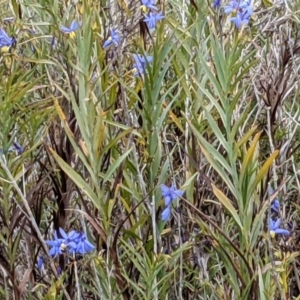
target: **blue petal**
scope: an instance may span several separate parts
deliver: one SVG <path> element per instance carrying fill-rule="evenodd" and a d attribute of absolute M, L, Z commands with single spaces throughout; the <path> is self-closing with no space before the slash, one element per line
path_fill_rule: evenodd
<path fill-rule="evenodd" d="M 73 239 L 74 237 L 79 235 L 79 233 L 77 231 L 73 230 L 69 232 L 68 235 L 68 239 Z"/>
<path fill-rule="evenodd" d="M 183 197 L 181 196 L 185 193 L 183 192 L 185 191 L 178 190 L 174 191 L 171 195 L 173 201 L 180 197 Z"/>
<path fill-rule="evenodd" d="M 172 197 L 168 195 L 165 197 L 165 206 L 169 206 L 170 205 L 172 201 Z"/>
<path fill-rule="evenodd" d="M 77 243 L 73 242 L 69 242 L 68 245 L 70 248 L 76 248 L 77 247 Z"/>
<path fill-rule="evenodd" d="M 280 204 L 278 200 L 276 198 L 271 205 L 271 209 L 276 212 L 278 213 L 280 206 Z"/>
<path fill-rule="evenodd" d="M 20 155 L 24 150 L 22 146 L 17 142 L 13 142 L 13 144 L 15 148 L 17 151 L 18 155 Z"/>
<path fill-rule="evenodd" d="M 242 22 L 241 18 L 239 14 L 236 15 L 238 16 L 231 18 L 231 21 L 235 23 L 235 25 L 238 29 L 242 26 Z"/>
<path fill-rule="evenodd" d="M 168 208 L 167 206 L 163 212 L 162 211 L 161 217 L 162 221 L 166 221 L 170 218 L 171 212 L 171 208 L 169 205 Z"/>
<path fill-rule="evenodd" d="M 61 25 L 60 28 L 61 31 L 65 33 L 70 33 L 74 31 L 72 30 L 71 29 Z"/>
<path fill-rule="evenodd" d="M 104 49 L 110 46 L 112 42 L 113 41 L 108 39 L 104 42 L 103 47 Z"/>
<path fill-rule="evenodd" d="M 279 234 L 288 235 L 291 233 L 289 231 L 284 229 L 279 228 L 275 230 L 275 234 Z"/>
<path fill-rule="evenodd" d="M 275 223 L 274 226 L 274 228 L 275 230 L 280 227 L 281 221 L 281 220 L 282 219 L 278 218 Z"/>
<path fill-rule="evenodd" d="M 165 197 L 168 195 L 169 195 L 170 191 L 170 188 L 163 184 L 161 186 L 162 196 Z"/>
<path fill-rule="evenodd" d="M 271 230 L 275 230 L 274 225 L 274 220 L 273 222 L 272 218 L 269 218 L 269 229 Z"/>
<path fill-rule="evenodd" d="M 86 252 L 92 252 L 95 248 L 95 246 L 91 244 L 87 239 L 84 244 L 85 246 Z"/>
<path fill-rule="evenodd" d="M 44 242 L 48 245 L 55 247 L 57 245 L 57 241 L 47 240 Z"/>
<path fill-rule="evenodd" d="M 68 236 L 65 231 L 61 228 L 59 228 L 59 231 L 61 235 L 65 240 L 66 238 L 67 240 Z"/>
<path fill-rule="evenodd" d="M 74 20 L 73 20 L 71 24 L 70 29 L 73 31 L 77 30 L 80 26 L 80 23 Z"/>
<path fill-rule="evenodd" d="M 150 63 L 153 61 L 153 57 L 151 56 L 146 56 L 146 60 L 149 64 Z"/>
<path fill-rule="evenodd" d="M 84 247 L 84 243 L 81 242 L 77 245 L 76 252 L 82 254 L 83 256 L 85 252 Z"/>
<path fill-rule="evenodd" d="M 53 247 L 49 252 L 49 256 L 56 256 L 58 251 L 57 252 L 57 248 L 55 247 Z"/>

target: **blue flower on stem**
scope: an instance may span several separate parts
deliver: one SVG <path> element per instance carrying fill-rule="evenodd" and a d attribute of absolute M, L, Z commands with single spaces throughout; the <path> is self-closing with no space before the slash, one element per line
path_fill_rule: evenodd
<path fill-rule="evenodd" d="M 285 229 L 279 228 L 281 223 L 281 219 L 280 218 L 275 221 L 272 220 L 272 218 L 269 219 L 269 225 L 270 235 L 273 239 L 277 234 L 289 235 L 290 233 L 291 232 Z"/>
<path fill-rule="evenodd" d="M 54 233 L 54 240 L 46 240 L 45 243 L 52 247 L 49 253 L 50 256 L 55 257 L 58 255 L 62 254 L 63 252 L 66 248 L 66 242 L 65 237 L 67 237 L 67 235 L 63 229 L 59 227 L 59 231 L 63 238 L 58 238 L 56 230 Z"/>
<path fill-rule="evenodd" d="M 70 28 L 66 27 L 61 25 L 60 28 L 61 31 L 66 34 L 70 34 L 68 35 L 72 38 L 74 38 L 76 35 L 75 31 L 82 25 L 80 23 L 74 20 L 73 20 L 70 26 Z"/>
<path fill-rule="evenodd" d="M 170 188 L 165 185 L 161 185 L 162 196 L 164 197 L 166 207 L 162 213 L 161 217 L 162 221 L 165 221 L 169 219 L 171 214 L 171 208 L 172 202 L 183 195 L 184 191 L 180 190 L 177 190 L 175 185 L 172 185 Z"/>
<path fill-rule="evenodd" d="M 95 248 L 88 240 L 85 234 L 83 233 L 77 233 L 77 235 L 72 238 L 72 246 L 70 249 L 70 253 L 78 253 L 84 255 L 85 253 L 92 252 Z"/>
<path fill-rule="evenodd" d="M 147 10 L 148 9 L 158 10 L 156 6 L 155 5 L 155 0 L 144 0 L 140 1 L 142 2 L 141 10 L 142 9 L 145 13 Z"/>
<path fill-rule="evenodd" d="M 146 67 L 148 63 L 152 62 L 153 58 L 152 56 L 142 56 L 137 54 L 133 54 L 133 57 L 135 62 L 133 65 L 134 76 L 138 76 L 139 75 L 143 77 L 144 73 L 145 73 Z"/>
<path fill-rule="evenodd" d="M 16 43 L 16 39 L 13 37 L 9 37 L 5 31 L 4 30 L 0 28 L 0 46 L 1 52 L 8 52 L 10 47 L 15 45 Z"/>
<path fill-rule="evenodd" d="M 156 23 L 161 20 L 165 18 L 162 14 L 162 12 L 156 13 L 158 14 L 150 12 L 148 16 L 145 16 L 144 20 L 143 21 L 148 24 L 149 29 L 154 29 L 156 27 Z"/>
<path fill-rule="evenodd" d="M 105 49 L 109 47 L 112 43 L 117 47 L 120 40 L 120 38 L 118 34 L 115 30 L 110 30 L 110 35 L 106 41 L 104 42 L 103 47 Z"/>
<path fill-rule="evenodd" d="M 231 18 L 231 21 L 234 22 L 235 25 L 238 29 L 241 28 L 242 25 L 247 25 L 249 22 L 250 16 L 251 18 L 252 12 L 253 12 L 252 7 L 248 6 L 250 7 L 245 8 L 242 12 L 238 12 L 236 16 Z"/>
<path fill-rule="evenodd" d="M 61 228 L 59 228 L 60 235 L 63 237 L 58 239 L 57 232 L 54 233 L 54 240 L 49 240 L 45 242 L 53 248 L 49 251 L 49 255 L 54 257 L 65 252 L 63 251 L 68 250 L 69 254 L 78 253 L 83 255 L 86 253 L 93 251 L 95 248 L 87 239 L 86 235 L 83 233 L 72 230 L 68 234 Z"/>
<path fill-rule="evenodd" d="M 175 200 L 183 195 L 184 191 L 180 190 L 176 190 L 176 186 L 174 185 L 173 184 L 170 188 L 163 184 L 164 185 L 161 185 L 162 196 L 165 198 L 165 205 L 167 206 L 171 204 L 171 202 Z"/>
<path fill-rule="evenodd" d="M 250 2 L 248 1 L 241 1 L 231 0 L 228 5 L 224 6 L 224 12 L 227 14 L 232 13 L 236 14 L 231 19 L 232 23 L 233 21 L 234 23 L 237 28 L 241 28 L 242 25 L 247 25 L 253 12 L 253 10 Z"/>

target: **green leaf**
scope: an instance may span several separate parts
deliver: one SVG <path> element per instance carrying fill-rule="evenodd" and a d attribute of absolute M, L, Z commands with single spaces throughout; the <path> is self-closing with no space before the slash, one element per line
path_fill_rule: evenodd
<path fill-rule="evenodd" d="M 222 191 L 217 188 L 213 183 L 212 185 L 213 191 L 215 195 L 221 203 L 233 218 L 239 227 L 242 233 L 243 231 L 243 227 L 241 223 L 240 219 L 236 210 L 233 206 L 230 200 L 224 195 Z"/>
<path fill-rule="evenodd" d="M 85 181 L 84 181 L 82 177 L 56 153 L 53 149 L 49 147 L 49 149 L 51 153 L 61 168 L 70 178 L 89 198 L 99 210 L 103 212 L 104 211 L 104 207 L 102 203 L 98 198 L 96 194 L 94 193 L 89 184 Z"/>

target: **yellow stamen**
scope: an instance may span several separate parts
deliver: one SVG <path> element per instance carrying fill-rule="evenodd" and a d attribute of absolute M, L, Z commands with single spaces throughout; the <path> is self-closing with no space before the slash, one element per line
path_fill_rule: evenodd
<path fill-rule="evenodd" d="M 6 46 L 2 46 L 4 47 L 1 47 L 1 53 L 8 53 L 10 48 L 11 47 Z"/>
<path fill-rule="evenodd" d="M 76 33 L 74 31 L 70 33 L 69 34 L 70 38 L 73 39 L 76 37 Z"/>
<path fill-rule="evenodd" d="M 145 14 L 147 11 L 147 7 L 144 5 L 143 6 L 142 4 L 141 9 Z"/>
<path fill-rule="evenodd" d="M 62 243 L 60 249 L 61 247 L 62 252 L 63 251 L 65 250 L 67 246 L 63 243 Z"/>
<path fill-rule="evenodd" d="M 270 229 L 270 234 L 271 238 L 275 238 L 275 231 L 271 230 Z"/>

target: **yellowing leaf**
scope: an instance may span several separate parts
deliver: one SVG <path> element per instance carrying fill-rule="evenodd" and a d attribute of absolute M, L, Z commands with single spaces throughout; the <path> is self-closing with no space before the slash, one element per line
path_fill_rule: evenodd
<path fill-rule="evenodd" d="M 253 191 L 258 184 L 259 184 L 262 179 L 266 177 L 268 171 L 273 162 L 278 155 L 279 154 L 279 150 L 275 150 L 271 155 L 266 161 L 260 170 L 259 170 L 257 175 L 250 189 L 251 192 L 251 190 Z"/>

